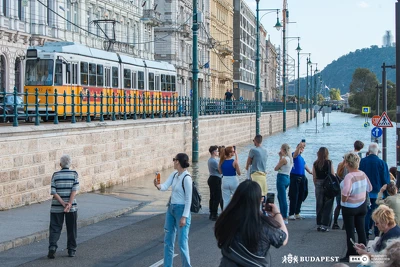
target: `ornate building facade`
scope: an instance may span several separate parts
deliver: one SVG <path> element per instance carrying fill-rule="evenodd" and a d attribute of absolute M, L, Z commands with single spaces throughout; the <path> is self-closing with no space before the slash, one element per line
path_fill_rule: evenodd
<path fill-rule="evenodd" d="M 211 72 L 211 88 L 210 97 L 215 98 L 224 98 L 224 95 L 227 89 L 232 89 L 233 83 L 233 7 L 233 0 L 211 0 L 211 27 L 210 50 L 211 58 L 210 62 Z"/>
<path fill-rule="evenodd" d="M 41 45 L 48 41 L 70 41 L 101 49 L 109 49 L 145 59 L 154 59 L 154 26 L 159 24 L 159 14 L 153 0 L 118 0 L 114 1 L 96 0 L 0 0 L 0 85 L 2 90 L 11 91 L 15 85 L 22 92 L 24 83 L 24 66 L 23 62 L 28 46 Z"/>
<path fill-rule="evenodd" d="M 154 0 L 161 15 L 161 24 L 155 28 L 155 60 L 166 61 L 174 65 L 177 70 L 177 92 L 182 96 L 190 96 L 192 88 L 192 25 L 193 9 L 191 0 Z M 200 13 L 198 19 L 199 23 L 198 36 L 198 65 L 199 69 L 198 80 L 199 97 L 209 97 L 211 89 L 210 78 L 210 45 L 209 41 L 210 23 L 210 4 L 209 0 L 198 0 L 198 12 Z"/>

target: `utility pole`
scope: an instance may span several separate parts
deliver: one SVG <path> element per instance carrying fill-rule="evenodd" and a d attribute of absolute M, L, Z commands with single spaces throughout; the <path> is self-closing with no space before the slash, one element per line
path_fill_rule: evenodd
<path fill-rule="evenodd" d="M 396 71 L 396 127 L 396 156 L 397 176 L 395 177 L 400 177 L 400 71 Z M 400 66 L 400 5 L 399 0 L 395 3 L 395 22 L 396 26 L 395 29 L 396 35 L 395 33 L 396 49 L 396 66 Z M 396 184 L 398 189 L 400 186 L 400 179 L 398 178 Z"/>
<path fill-rule="evenodd" d="M 192 25 L 193 37 L 192 54 L 193 52 L 192 63 L 192 73 L 193 77 L 192 82 L 193 82 L 192 87 L 192 104 L 193 108 L 192 121 L 192 162 L 198 162 L 199 156 L 199 129 L 198 98 L 198 72 L 199 74 L 198 65 L 198 25 L 200 17 L 198 16 L 197 9 L 197 0 L 193 0 L 193 21 Z"/>
<path fill-rule="evenodd" d="M 287 7 L 287 1 L 283 0 L 283 27 L 282 34 L 283 32 L 283 132 L 286 132 L 286 32 L 287 16 L 288 12 Z"/>
<path fill-rule="evenodd" d="M 384 62 L 382 66 L 382 84 L 383 102 L 383 106 L 382 108 L 384 112 L 387 112 L 387 93 L 386 68 L 396 69 L 396 65 L 386 65 Z M 382 158 L 386 163 L 387 159 L 387 131 L 386 127 L 383 127 L 382 140 Z"/>

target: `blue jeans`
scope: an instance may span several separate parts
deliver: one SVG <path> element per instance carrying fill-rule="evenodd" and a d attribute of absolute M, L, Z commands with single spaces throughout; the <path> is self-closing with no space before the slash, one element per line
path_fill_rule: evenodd
<path fill-rule="evenodd" d="M 367 215 L 365 217 L 365 228 L 367 240 L 369 237 L 369 230 L 374 224 L 374 223 L 371 217 L 373 212 L 378 206 L 376 203 L 376 198 L 370 198 L 370 207 L 368 207 Z M 374 228 L 374 234 L 375 236 L 379 236 L 379 231 L 377 227 L 375 225 Z"/>
<path fill-rule="evenodd" d="M 186 220 L 186 225 L 182 227 L 178 226 L 183 213 L 185 205 L 181 204 L 170 204 L 166 213 L 165 223 L 164 228 L 165 233 L 164 242 L 164 267 L 173 267 L 174 242 L 175 244 L 176 232 L 178 235 L 178 241 L 182 262 L 182 267 L 190 267 L 190 261 L 188 241 L 188 236 L 190 227 L 191 219 L 191 214 Z"/>
<path fill-rule="evenodd" d="M 276 184 L 277 190 L 277 196 L 281 213 L 283 218 L 286 219 L 288 216 L 288 207 L 286 194 L 286 190 L 290 184 L 290 180 L 289 175 L 278 173 L 277 176 Z"/>

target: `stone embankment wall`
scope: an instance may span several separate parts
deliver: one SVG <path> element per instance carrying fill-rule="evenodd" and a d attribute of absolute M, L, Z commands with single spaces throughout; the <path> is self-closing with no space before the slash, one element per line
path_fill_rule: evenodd
<path fill-rule="evenodd" d="M 50 183 L 53 172 L 59 170 L 59 160 L 62 154 L 69 154 L 72 158 L 72 168 L 78 171 L 80 178 L 81 193 L 96 190 L 103 186 L 109 186 L 126 182 L 161 169 L 172 167 L 171 159 L 176 153 L 185 152 L 191 157 L 192 149 L 192 126 L 190 116 L 181 118 L 156 119 L 96 122 L 87 123 L 83 122 L 74 124 L 64 123 L 56 125 L 52 124 L 43 124 L 39 126 L 27 125 L 16 127 L 0 127 L 0 210 L 4 210 L 50 199 Z M 199 120 L 199 149 L 200 155 L 208 155 L 208 146 L 216 144 L 234 144 L 249 143 L 255 135 L 255 114 L 234 114 L 227 115 L 202 116 Z M 282 112 L 264 112 L 260 121 L 260 133 L 265 136 L 277 133 L 282 131 Z M 287 128 L 294 127 L 296 123 L 296 111 L 288 111 L 287 116 Z M 301 114 L 301 123 L 305 122 L 305 110 Z"/>

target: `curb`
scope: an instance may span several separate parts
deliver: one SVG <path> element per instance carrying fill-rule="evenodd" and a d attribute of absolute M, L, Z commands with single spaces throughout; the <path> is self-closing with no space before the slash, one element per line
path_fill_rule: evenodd
<path fill-rule="evenodd" d="M 118 210 L 102 214 L 86 219 L 82 220 L 78 220 L 77 225 L 78 229 L 83 227 L 103 221 L 109 219 L 118 217 L 127 214 L 132 213 L 146 206 L 150 202 L 140 202 L 138 205 L 132 206 Z M 49 230 L 43 230 L 38 232 L 37 232 L 27 236 L 16 238 L 16 239 L 0 243 L 0 252 L 4 252 L 4 251 L 19 247 L 20 246 L 28 245 L 32 243 L 37 242 L 41 240 L 49 238 Z M 64 224 L 62 232 L 66 231 Z"/>

